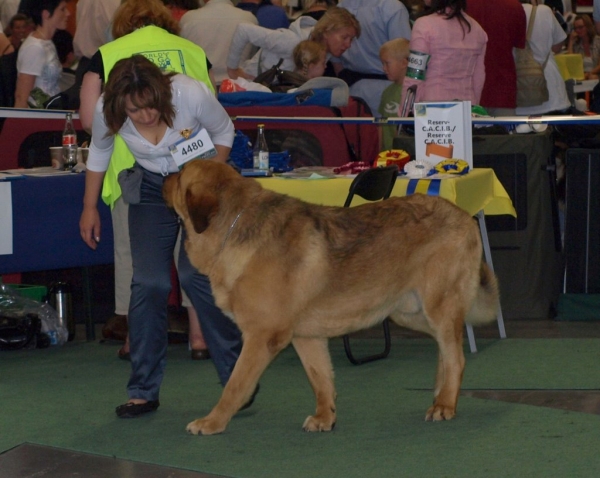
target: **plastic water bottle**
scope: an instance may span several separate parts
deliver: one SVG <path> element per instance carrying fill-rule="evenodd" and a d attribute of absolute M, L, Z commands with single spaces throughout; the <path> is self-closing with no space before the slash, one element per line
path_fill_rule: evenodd
<path fill-rule="evenodd" d="M 269 152 L 267 142 L 265 137 L 264 128 L 264 124 L 257 125 L 258 129 L 257 138 L 254 145 L 253 150 L 253 168 L 261 170 L 269 170 Z"/>
<path fill-rule="evenodd" d="M 77 151 L 78 149 L 76 132 L 73 125 L 72 115 L 69 111 L 66 116 L 65 126 L 62 137 L 63 158 L 64 168 L 66 170 L 72 170 L 77 163 Z"/>

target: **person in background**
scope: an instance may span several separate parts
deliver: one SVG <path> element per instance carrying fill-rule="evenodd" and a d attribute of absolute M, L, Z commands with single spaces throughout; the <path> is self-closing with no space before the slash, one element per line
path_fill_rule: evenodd
<path fill-rule="evenodd" d="M 303 0 L 303 9 L 299 16 L 309 16 L 313 18 L 318 21 L 325 13 L 328 9 L 334 6 L 337 6 L 337 0 Z"/>
<path fill-rule="evenodd" d="M 259 26 L 270 29 L 287 28 L 289 27 L 289 21 L 284 9 L 280 6 L 274 5 L 271 0 L 246 0 L 237 2 L 237 8 L 247 11 L 256 16 Z"/>
<path fill-rule="evenodd" d="M 544 73 L 549 93 L 549 100 L 540 105 L 527 107 L 516 107 L 516 114 L 524 116 L 548 114 L 566 114 L 571 106 L 566 90 L 566 86 L 555 61 L 554 54 L 561 51 L 567 35 L 558 22 L 551 8 L 545 5 L 537 4 L 534 28 L 530 40 L 530 44 L 535 60 L 542 65 L 546 62 Z M 526 14 L 526 21 L 528 24 L 533 7 L 529 0 L 521 0 L 522 6 Z"/>
<path fill-rule="evenodd" d="M 64 91 L 73 86 L 75 82 L 75 72 L 77 59 L 75 56 L 73 48 L 73 36 L 66 30 L 57 30 L 52 39 L 55 45 L 62 68 L 61 76 L 59 81 L 60 91 Z"/>
<path fill-rule="evenodd" d="M 17 61 L 17 67 L 18 73 L 15 94 L 15 108 L 43 108 L 46 101 L 60 92 L 59 82 L 62 71 L 62 66 L 58 58 L 57 52 L 52 39 L 56 31 L 67 27 L 67 20 L 70 13 L 68 9 L 66 0 L 40 0 L 35 2 L 31 1 L 27 2 L 25 13 L 32 19 L 35 29 L 26 39 L 19 50 Z"/>
<path fill-rule="evenodd" d="M 600 0 L 593 0 L 593 19 L 595 24 L 596 30 L 597 33 L 600 34 Z"/>
<path fill-rule="evenodd" d="M 292 23 L 287 30 L 269 30 L 258 26 L 240 25 L 235 33 L 227 61 L 228 73 L 231 78 L 235 79 L 240 76 L 250 80 L 254 79 L 259 73 L 267 70 L 283 59 L 280 69 L 290 71 L 294 69 L 293 50 L 300 41 L 309 39 L 323 44 L 329 57 L 339 57 L 349 48 L 354 38 L 360 36 L 361 28 L 355 16 L 347 10 L 333 6 L 317 23 L 313 18 L 302 16 Z M 247 42 L 261 48 L 251 60 L 240 66 L 240 54 Z"/>
<path fill-rule="evenodd" d="M 27 15 L 20 13 L 16 13 L 10 20 L 4 32 L 9 39 L 15 51 L 19 49 L 22 43 L 33 30 L 33 25 L 31 20 Z"/>
<path fill-rule="evenodd" d="M 383 117 L 396 117 L 401 108 L 402 96 L 402 88 L 408 65 L 408 60 L 410 52 L 410 43 L 407 39 L 401 38 L 397 38 L 384 43 L 380 49 L 380 56 L 384 72 L 392 83 L 383 91 L 378 112 Z M 391 150 L 393 147 L 393 138 L 397 132 L 397 127 L 393 125 L 384 125 L 379 128 L 380 134 L 380 151 Z"/>
<path fill-rule="evenodd" d="M 583 64 L 586 79 L 597 79 L 600 72 L 600 37 L 597 33 L 593 22 L 589 15 L 583 14 L 575 17 L 573 24 L 574 29 L 569 36 L 568 47 L 568 53 L 573 54 L 580 54 L 583 58 Z"/>
<path fill-rule="evenodd" d="M 13 53 L 15 50 L 9 38 L 2 32 L 0 32 L 0 56 L 2 56 L 6 54 Z"/>
<path fill-rule="evenodd" d="M 234 129 L 230 118 L 207 85 L 182 74 L 164 73 L 156 64 L 140 54 L 116 61 L 110 71 L 103 95 L 99 99 L 94 111 L 91 142 L 87 165 L 84 205 L 80 223 L 81 236 L 88 246 L 95 249 L 101 228 L 97 204 L 118 133 L 135 158 L 135 168 L 142 182 L 130 190 L 139 196 L 139 200 L 133 200 L 129 207 L 129 226 L 134 273 L 131 289 L 131 304 L 129 312 L 132 369 L 127 387 L 129 400 L 115 409 L 118 418 L 133 418 L 156 410 L 160 406 L 159 395 L 166 363 L 167 341 L 167 303 L 171 285 L 170 274 L 174 248 L 180 229 L 178 218 L 166 204 L 162 194 L 162 185 L 165 177 L 180 170 L 171 153 L 170 146 L 188 138 L 181 131 L 199 132 L 204 127 L 215 148 L 214 161 L 227 162 L 234 136 Z M 207 297 L 212 297 L 209 280 L 192 266 L 186 253 L 182 247 L 178 258 L 181 283 L 207 326 L 204 331 L 211 346 L 211 353 L 220 360 L 213 359 L 223 385 L 227 382 L 241 349 L 240 331 L 212 302 L 213 314 L 207 310 Z"/>
<path fill-rule="evenodd" d="M 199 0 L 162 0 L 162 3 L 170 10 L 172 15 L 175 20 L 179 22 L 181 19 L 188 11 L 193 10 L 200 8 Z"/>
<path fill-rule="evenodd" d="M 519 0 L 496 0 L 492 2 L 485 0 L 467 0 L 467 13 L 479 23 L 488 36 L 484 65 L 486 73 L 480 103 L 491 116 L 514 116 L 516 105 L 516 72 L 513 48 L 524 48 L 526 40 L 526 21 L 525 14 Z"/>
<path fill-rule="evenodd" d="M 9 25 L 10 21 L 18 12 L 20 0 L 0 0 L 0 22 L 5 28 Z"/>
<path fill-rule="evenodd" d="M 76 28 L 73 41 L 74 52 L 79 61 L 76 73 L 76 83 L 81 84 L 83 80 L 83 76 L 87 70 L 91 58 L 97 52 L 99 47 L 103 45 L 109 41 L 109 29 L 115 13 L 121 2 L 120 0 L 78 0 L 76 7 Z"/>
<path fill-rule="evenodd" d="M 383 91 L 390 83 L 383 71 L 379 55 L 379 49 L 387 41 L 397 38 L 411 39 L 411 31 L 408 12 L 403 3 L 398 0 L 341 0 L 338 5 L 355 15 L 361 26 L 362 33 L 361 37 L 356 39 L 339 60 L 332 60 L 337 76 L 345 81 L 350 87 L 350 95 L 362 98 L 368 106 L 372 114 L 376 116 Z"/>
<path fill-rule="evenodd" d="M 326 48 L 324 44 L 311 40 L 304 40 L 297 44 L 293 51 L 293 58 L 295 66 L 294 72 L 303 75 L 307 80 L 318 77 L 323 76 L 326 68 L 327 56 Z"/>
<path fill-rule="evenodd" d="M 181 30 L 181 36 L 191 41 L 202 48 L 211 60 L 216 84 L 220 85 L 223 79 L 228 78 L 226 61 L 234 34 L 239 24 L 259 25 L 256 16 L 235 7 L 231 0 L 208 0 L 203 7 L 197 10 L 190 11 L 183 16 L 180 22 Z M 253 51 L 249 45 L 247 49 L 242 48 L 240 55 L 243 59 L 251 58 Z"/>
<path fill-rule="evenodd" d="M 214 85 L 209 70 L 210 65 L 203 50 L 198 46 L 178 36 L 179 26 L 169 10 L 158 0 L 129 0 L 116 11 L 112 32 L 116 40 L 102 46 L 91 59 L 88 71 L 84 76 L 81 91 L 80 121 L 87 131 L 91 130 L 94 107 L 101 93 L 103 84 L 110 69 L 116 60 L 138 53 L 146 53 L 166 71 L 183 72 L 204 83 L 214 92 Z M 130 306 L 130 289 L 133 275 L 128 220 L 128 204 L 123 200 L 117 179 L 120 172 L 134 165 L 133 156 L 118 138 L 114 154 L 105 177 L 102 195 L 105 202 L 110 205 L 113 225 L 115 262 L 115 316 L 108 321 L 123 329 Z M 201 330 L 197 315 L 190 303 L 187 308 L 189 320 L 189 339 L 192 359 L 199 360 L 209 358 L 209 350 Z M 131 357 L 128 339 L 118 353 L 119 357 L 127 360 Z M 222 350 L 221 343 L 214 339 L 218 360 L 228 353 Z M 211 314 L 210 303 L 207 307 Z"/>
<path fill-rule="evenodd" d="M 454 100 L 469 101 L 474 105 L 479 105 L 486 75 L 484 62 L 487 42 L 487 35 L 481 26 L 465 12 L 466 0 L 425 0 L 426 10 L 424 16 L 419 17 L 415 22 L 410 40 L 412 64 L 425 64 L 424 77 L 409 67 L 403 86 L 404 98 L 408 88 L 416 84 L 415 102 L 426 101 L 450 101 Z"/>

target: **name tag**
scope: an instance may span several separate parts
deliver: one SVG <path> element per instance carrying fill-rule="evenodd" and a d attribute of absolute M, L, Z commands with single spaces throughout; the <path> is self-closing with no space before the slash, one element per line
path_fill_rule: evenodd
<path fill-rule="evenodd" d="M 412 78 L 420 80 L 424 80 L 426 75 L 427 65 L 430 58 L 428 54 L 411 50 L 408 60 L 408 66 L 406 74 L 409 78 Z"/>
<path fill-rule="evenodd" d="M 202 128 L 193 136 L 186 139 L 185 138 L 170 146 L 169 147 L 169 151 L 178 167 L 180 168 L 187 162 L 193 159 L 204 159 L 216 156 L 217 152 L 205 128 Z"/>

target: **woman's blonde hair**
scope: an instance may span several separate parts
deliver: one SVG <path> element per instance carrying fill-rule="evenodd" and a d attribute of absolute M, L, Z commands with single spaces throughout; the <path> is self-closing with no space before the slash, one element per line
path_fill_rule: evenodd
<path fill-rule="evenodd" d="M 338 7 L 332 7 L 327 10 L 321 19 L 317 21 L 310 35 L 310 39 L 318 42 L 323 43 L 324 41 L 325 34 L 344 28 L 349 27 L 354 29 L 356 33 L 356 38 L 360 37 L 361 31 L 360 23 L 354 15 L 346 9 Z"/>
<path fill-rule="evenodd" d="M 301 72 L 302 74 L 306 75 L 310 65 L 317 63 L 326 55 L 326 49 L 323 43 L 319 43 L 312 40 L 304 40 L 297 44 L 293 51 L 293 58 L 296 70 Z"/>
<path fill-rule="evenodd" d="M 175 111 L 172 102 L 171 79 L 176 73 L 163 73 L 160 68 L 142 55 L 134 55 L 131 57 L 120 60 L 115 64 L 110 73 L 104 89 L 104 100 L 103 111 L 109 135 L 117 134 L 127 119 L 126 101 L 128 97 L 135 107 L 142 109 L 149 108 L 159 110 L 160 118 L 167 126 L 172 127 Z"/>
<path fill-rule="evenodd" d="M 163 4 L 161 0 L 128 0 L 122 4 L 115 13 L 112 29 L 113 38 L 117 39 L 145 26 L 153 25 L 163 29 L 172 34 L 178 35 L 180 31 L 179 23 L 173 17 L 169 9 Z"/>

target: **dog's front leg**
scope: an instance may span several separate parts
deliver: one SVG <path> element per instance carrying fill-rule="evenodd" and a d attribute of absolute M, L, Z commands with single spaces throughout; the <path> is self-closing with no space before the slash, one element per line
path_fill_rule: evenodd
<path fill-rule="evenodd" d="M 316 397 L 316 414 L 307 417 L 303 425 L 304 431 L 331 431 L 335 424 L 336 418 L 334 377 L 333 369 L 328 348 L 328 340 L 324 338 L 308 338 L 294 337 L 292 343 L 300 358 Z"/>
<path fill-rule="evenodd" d="M 245 335 L 242 350 L 229 380 L 225 387 L 218 403 L 206 417 L 192 421 L 187 425 L 186 430 L 195 435 L 209 435 L 222 433 L 233 416 L 251 398 L 260 377 L 269 364 L 278 353 L 290 343 L 291 333 L 272 333 Z"/>

